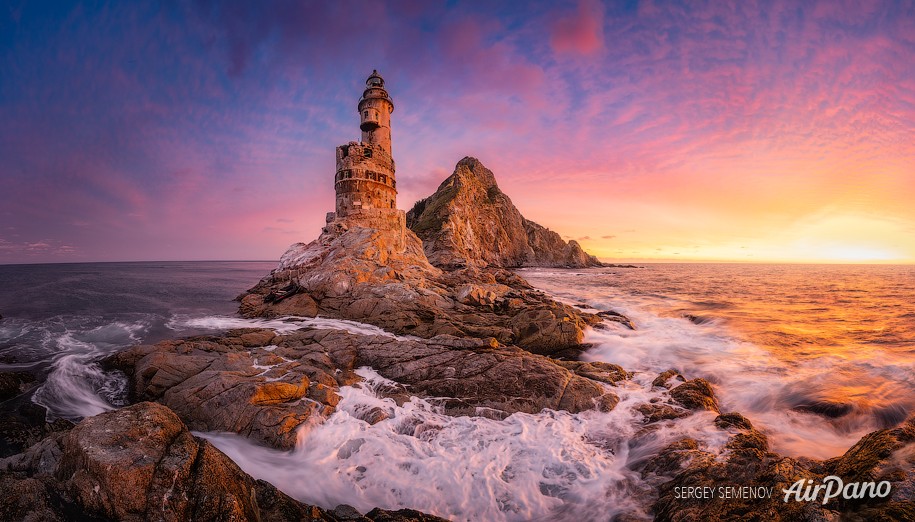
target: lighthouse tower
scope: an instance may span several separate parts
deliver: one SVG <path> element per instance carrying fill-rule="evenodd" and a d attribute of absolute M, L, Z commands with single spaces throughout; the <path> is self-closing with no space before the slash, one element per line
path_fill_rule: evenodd
<path fill-rule="evenodd" d="M 391 115 L 395 105 L 385 89 L 384 79 L 374 70 L 366 80 L 365 89 L 357 107 L 360 119 L 361 141 L 339 146 L 336 150 L 336 168 L 335 183 L 336 201 L 335 212 L 328 216 L 328 221 L 348 221 L 352 223 L 369 224 L 376 228 L 389 228 L 402 221 L 403 212 L 396 209 L 396 189 L 395 166 L 391 150 Z"/>
<path fill-rule="evenodd" d="M 378 73 L 376 69 L 371 74 L 366 81 L 366 88 L 358 104 L 358 111 L 360 115 L 360 128 L 362 132 L 362 142 L 367 144 L 380 145 L 391 157 L 391 129 L 390 125 L 391 115 L 394 109 L 394 104 L 384 87 L 384 80 Z"/>

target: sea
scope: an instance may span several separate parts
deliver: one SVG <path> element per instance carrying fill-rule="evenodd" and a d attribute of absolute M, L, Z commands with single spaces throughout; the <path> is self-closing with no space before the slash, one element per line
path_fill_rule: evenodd
<path fill-rule="evenodd" d="M 613 411 L 517 413 L 503 420 L 445 416 L 435 403 L 417 398 L 398 406 L 380 392 L 392 384 L 369 368 L 360 368 L 364 384 L 341 389 L 342 402 L 327 421 L 302 427 L 295 450 L 277 451 L 228 433 L 195 433 L 212 441 L 253 477 L 265 479 L 297 499 L 327 508 L 347 503 L 359 509 L 411 507 L 455 520 L 606 520 L 617 514 L 647 517 L 657 483 L 636 470 L 669 443 L 691 436 L 708 452 L 721 453 L 728 436 L 711 424 L 715 414 L 705 412 L 645 429 L 637 405 L 664 395 L 650 383 L 658 373 L 673 368 L 688 378 L 702 377 L 713 383 L 722 411 L 740 411 L 766 434 L 773 450 L 787 456 L 824 459 L 840 455 L 868 432 L 897 425 L 915 412 L 915 266 L 863 265 L 645 264 L 636 268 L 562 269 L 523 269 L 518 272 L 534 286 L 583 310 L 620 312 L 633 320 L 635 330 L 615 323 L 587 332 L 584 359 L 616 363 L 636 374 L 613 391 L 622 399 Z M 125 405 L 127 377 L 97 364 L 105 356 L 132 345 L 247 326 L 267 326 L 287 331 L 301 327 L 332 327 L 380 334 L 375 327 L 331 319 L 283 320 L 239 319 L 233 299 L 276 266 L 275 262 L 158 262 L 25 265 L 0 265 L 0 371 L 28 371 L 43 382 L 29 399 L 48 408 L 50 416 L 75 420 Z M 371 426 L 357 418 L 356 411 L 375 404 L 395 413 L 389 419 Z"/>

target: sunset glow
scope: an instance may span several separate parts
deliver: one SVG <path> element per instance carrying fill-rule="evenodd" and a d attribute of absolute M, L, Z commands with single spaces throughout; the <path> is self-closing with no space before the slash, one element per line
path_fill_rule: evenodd
<path fill-rule="evenodd" d="M 915 6 L 910 2 L 599 2 L 502 3 L 253 3 L 245 7 L 200 2 L 144 7 L 134 3 L 37 5 L 15 2 L 0 14 L 0 263 L 156 259 L 276 259 L 290 243 L 315 239 L 333 202 L 334 146 L 357 138 L 353 94 L 372 68 L 382 72 L 397 106 L 392 125 L 401 209 L 432 193 L 463 156 L 476 156 L 495 173 L 501 186 L 525 216 L 555 230 L 605 260 L 881 263 L 915 263 Z"/>

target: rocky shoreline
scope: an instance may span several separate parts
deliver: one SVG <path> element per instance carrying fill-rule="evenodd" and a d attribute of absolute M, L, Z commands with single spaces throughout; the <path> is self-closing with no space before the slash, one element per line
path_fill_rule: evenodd
<path fill-rule="evenodd" d="M 414 395 L 437 400 L 447 415 L 480 415 L 499 420 L 514 412 L 612 410 L 619 400 L 613 390 L 634 376 L 613 364 L 557 360 L 496 342 L 444 335 L 428 339 L 375 335 L 308 327 L 280 335 L 269 329 L 237 329 L 218 336 L 202 336 L 130 348 L 104 360 L 106 367 L 120 369 L 131 378 L 131 406 L 86 419 L 75 426 L 64 421 L 23 452 L 0 460 L 0 481 L 12 493 L 0 501 L 0 518 L 14 520 L 70 520 L 74 517 L 131 520 L 442 520 L 408 509 L 392 512 L 379 509 L 357 517 L 348 505 L 332 510 L 304 504 L 286 496 L 269 483 L 251 478 L 208 442 L 190 434 L 189 430 L 234 432 L 278 449 L 291 449 L 296 443 L 296 429 L 309 422 L 320 422 L 335 411 L 341 386 L 359 386 L 361 379 L 354 370 L 365 365 L 401 385 L 384 393 L 401 404 Z M 629 463 L 656 490 L 644 493 L 656 520 L 734 519 L 833 520 L 910 520 L 915 476 L 910 460 L 915 442 L 915 418 L 896 428 L 871 433 L 840 457 L 824 461 L 788 458 L 769 452 L 767 438 L 739 413 L 721 413 L 711 385 L 702 379 L 688 380 L 673 370 L 654 377 L 651 387 L 662 392 L 663 400 L 641 404 L 635 409 L 643 415 L 638 437 L 648 437 L 672 419 L 701 414 L 728 437 L 724 452 L 717 456 L 692 439 L 679 440 L 652 456 Z M 824 506 L 816 502 L 783 502 L 780 493 L 764 501 L 682 499 L 683 488 L 715 488 L 737 484 L 764 484 L 778 492 L 799 480 L 820 481 L 830 474 L 853 480 L 890 481 L 893 493 L 889 498 L 833 501 Z M 387 419 L 390 412 L 375 408 L 362 412 L 361 420 L 371 425 Z M 641 520 L 641 512 L 617 519 Z"/>
<path fill-rule="evenodd" d="M 290 329 L 250 328 L 132 347 L 103 360 L 104 367 L 128 376 L 130 406 L 72 423 L 46 423 L 43 413 L 19 406 L 20 418 L 4 420 L 5 458 L 0 459 L 0 482 L 10 493 L 0 498 L 0 520 L 319 520 L 430 521 L 443 519 L 408 509 L 360 513 L 349 506 L 317 507 L 294 500 L 265 481 L 253 479 L 214 446 L 188 430 L 236 433 L 274 449 L 294 449 L 302 427 L 322 422 L 337 411 L 342 387 L 363 385 L 358 369 L 367 367 L 398 384 L 382 392 L 399 405 L 417 396 L 433 402 L 447 415 L 504 419 L 514 413 L 612 411 L 619 406 L 621 386 L 639 386 L 633 373 L 612 363 L 579 361 L 586 328 L 638 328 L 626 317 L 613 311 L 592 311 L 553 300 L 507 268 L 538 262 L 545 266 L 593 266 L 588 255 L 525 221 L 498 188 L 491 173 L 476 160 L 465 157 L 447 181 L 406 218 L 414 230 L 359 222 L 331 221 L 316 241 L 291 247 L 275 270 L 239 297 L 239 314 L 249 318 L 336 318 L 377 326 L 381 333 L 308 325 Z M 838 520 L 902 520 L 915 518 L 915 417 L 896 428 L 872 432 L 841 456 L 826 461 L 786 458 L 770 452 L 767 437 L 737 412 L 721 412 L 711 383 L 672 370 L 642 379 L 655 398 L 635 405 L 637 432 L 630 444 L 651 436 L 676 419 L 692 417 L 727 440 L 717 455 L 693 438 L 682 438 L 654 453 L 626 462 L 652 489 L 642 492 L 639 502 L 649 509 L 619 514 L 615 520 Z M 821 481 L 831 474 L 851 480 L 889 481 L 892 494 L 884 498 L 784 503 L 779 492 L 800 480 Z M 681 498 L 682 488 L 713 488 L 736 485 L 770 486 L 777 493 L 764 500 Z M 35 386 L 26 375 L 0 374 L 4 400 L 22 400 Z M 358 419 L 370 426 L 386 420 L 393 412 L 378 407 L 359 412 Z M 478 226 L 466 216 L 472 209 L 495 220 Z M 473 245 L 457 240 L 475 237 Z"/>

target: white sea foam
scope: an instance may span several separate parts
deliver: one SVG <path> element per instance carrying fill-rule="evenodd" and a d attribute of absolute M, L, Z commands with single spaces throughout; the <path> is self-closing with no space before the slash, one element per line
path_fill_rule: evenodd
<path fill-rule="evenodd" d="M 46 407 L 50 418 L 61 418 L 77 419 L 98 414 L 123 405 L 127 382 L 126 376 L 118 372 L 107 372 L 102 370 L 97 361 L 117 349 L 139 342 L 139 334 L 149 326 L 143 322 L 128 323 L 116 321 L 89 329 L 69 331 L 53 338 L 56 345 L 50 371 L 44 384 L 37 390 L 32 399 L 36 403 Z"/>
<path fill-rule="evenodd" d="M 659 393 L 631 382 L 618 391 L 623 401 L 610 413 L 591 411 L 576 414 L 546 410 L 536 414 L 517 413 L 501 421 L 478 417 L 449 417 L 429 402 L 416 398 L 400 406 L 373 391 L 387 382 L 367 367 L 357 372 L 368 380 L 359 387 L 343 387 L 338 410 L 324 423 L 303 428 L 295 451 L 283 452 L 258 446 L 237 434 L 201 433 L 252 475 L 269 481 L 300 500 L 331 508 L 343 502 L 365 511 L 377 506 L 390 509 L 410 507 L 456 520 L 554 520 L 609 519 L 621 512 L 644 516 L 647 486 L 631 468 L 632 463 L 655 454 L 665 445 L 689 435 L 699 440 L 709 450 L 719 452 L 726 439 L 725 433 L 711 427 L 712 414 L 699 414 L 678 422 L 669 422 L 648 433 L 639 433 L 641 415 L 631 408 Z M 388 419 L 371 426 L 360 418 L 361 412 L 378 406 L 390 414 Z"/>
<path fill-rule="evenodd" d="M 770 435 L 770 442 L 774 450 L 789 455 L 828 458 L 842 453 L 868 431 L 878 428 L 865 418 L 859 419 L 859 425 L 846 432 L 840 431 L 819 416 L 785 409 L 779 398 L 791 381 L 803 381 L 807 374 L 802 370 L 782 362 L 756 346 L 725 335 L 717 328 L 704 328 L 681 318 L 661 317 L 630 308 L 625 311 L 639 326 L 637 331 L 619 328 L 589 332 L 584 341 L 595 344 L 584 356 L 586 360 L 615 362 L 630 370 L 643 371 L 650 375 L 673 368 L 692 378 L 702 377 L 715 384 L 722 411 L 739 411 Z"/>
<path fill-rule="evenodd" d="M 356 321 L 319 317 L 309 318 L 292 316 L 272 319 L 255 318 L 251 319 L 231 316 L 212 316 L 194 317 L 179 315 L 175 315 L 166 323 L 167 327 L 175 331 L 180 332 L 192 329 L 220 331 L 238 328 L 270 328 L 281 334 L 288 333 L 302 328 L 337 329 L 356 334 L 367 335 L 378 335 L 401 339 L 409 339 L 409 336 L 399 336 L 385 331 L 378 327 Z"/>

